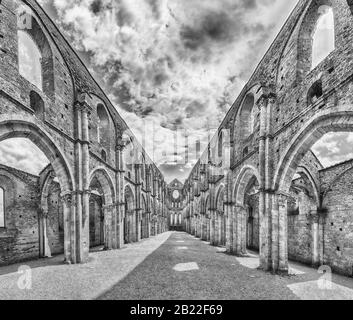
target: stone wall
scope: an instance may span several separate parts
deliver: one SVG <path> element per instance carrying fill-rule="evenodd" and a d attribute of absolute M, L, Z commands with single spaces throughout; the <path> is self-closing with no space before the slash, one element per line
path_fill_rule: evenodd
<path fill-rule="evenodd" d="M 39 188 L 39 177 L 8 167 L 0 165 L 0 187 L 4 189 L 5 193 L 5 228 L 0 229 L 0 265 L 4 265 L 26 260 L 39 258 L 39 218 L 40 207 Z M 60 188 L 57 183 L 53 183 L 50 188 L 48 200 L 48 214 L 47 225 L 48 243 L 52 254 L 58 254 L 63 253 L 63 214 L 59 199 L 60 193 Z"/>
<path fill-rule="evenodd" d="M 48 242 L 50 249 L 52 255 L 60 254 L 64 253 L 64 222 L 62 202 L 61 203 L 60 195 L 61 191 L 59 183 L 53 181 L 51 185 L 49 190 L 48 201 L 48 211 L 47 228 Z"/>
<path fill-rule="evenodd" d="M 320 171 L 320 175 L 323 185 L 326 187 L 323 202 L 323 207 L 326 212 L 326 217 L 324 227 L 324 262 L 332 267 L 336 271 L 351 276 L 353 275 L 353 198 L 352 194 L 353 186 L 353 161 L 349 161 L 342 164 Z"/>

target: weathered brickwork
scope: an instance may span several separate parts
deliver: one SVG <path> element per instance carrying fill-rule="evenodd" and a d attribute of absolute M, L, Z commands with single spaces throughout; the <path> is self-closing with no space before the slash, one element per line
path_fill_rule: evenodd
<path fill-rule="evenodd" d="M 353 276 L 353 218 L 352 214 L 353 210 L 353 198 L 352 194 L 353 186 L 353 160 L 340 165 L 320 171 L 320 176 L 325 186 L 329 186 L 324 191 L 323 206 L 326 210 L 326 215 L 323 228 L 324 230 L 323 244 L 324 248 L 324 263 L 330 265 L 338 272 Z"/>
<path fill-rule="evenodd" d="M 48 158 L 51 164 L 51 169 L 44 172 L 39 184 L 37 211 L 41 212 L 37 234 L 33 234 L 32 246 L 39 246 L 39 256 L 46 256 L 64 251 L 66 263 L 78 263 L 87 261 L 93 237 L 90 227 L 93 222 L 90 218 L 91 192 L 102 198 L 99 204 L 103 218 L 102 225 L 95 224 L 94 244 L 98 244 L 98 239 L 104 239 L 104 249 L 119 249 L 127 242 L 136 241 L 167 230 L 166 185 L 162 174 L 137 141 L 125 122 L 74 51 L 55 25 L 35 0 L 0 0 L 0 141 L 17 137 L 30 139 Z M 41 56 L 41 68 L 42 87 L 37 87 L 20 72 L 20 40 L 23 35 L 28 36 L 38 49 Z M 127 185 L 133 191 L 133 202 L 126 214 L 125 192 Z M 51 182 L 55 178 L 61 192 L 54 193 L 48 198 Z M 48 214 L 53 211 L 57 217 L 62 214 L 62 220 L 50 221 L 47 228 Z M 0 230 L 0 237 L 6 236 L 7 230 Z M 126 237 L 127 219 L 130 236 Z M 29 27 L 23 19 L 24 17 L 32 23 Z M 98 231 L 105 233 L 99 238 Z M 15 240 L 7 238 L 8 243 Z"/>
<path fill-rule="evenodd" d="M 322 179 L 321 165 L 310 151 L 313 145 L 328 132 L 353 131 L 353 87 L 352 76 L 353 54 L 352 39 L 353 17 L 350 4 L 345 0 L 299 0 L 297 5 L 229 111 L 208 147 L 192 171 L 184 186 L 187 202 L 184 212 L 184 227 L 189 233 L 200 234 L 214 245 L 218 245 L 218 211 L 217 197 L 220 185 L 224 187 L 223 210 L 226 221 L 225 235 L 227 251 L 236 255 L 245 255 L 249 236 L 249 215 L 248 190 L 255 186 L 254 194 L 258 196 L 258 233 L 261 268 L 275 272 L 288 272 L 288 257 L 315 265 L 327 264 L 338 271 L 349 274 L 350 263 L 343 252 L 349 252 L 349 231 L 330 236 L 327 232 L 326 213 L 344 222 L 343 211 L 349 207 L 350 197 L 346 196 L 327 206 L 323 197 L 326 182 Z M 335 49 L 317 65 L 313 66 L 313 36 L 318 20 L 327 9 L 333 10 Z M 197 213 L 194 205 L 196 201 L 208 204 Z M 201 199 L 195 200 L 199 194 Z"/>

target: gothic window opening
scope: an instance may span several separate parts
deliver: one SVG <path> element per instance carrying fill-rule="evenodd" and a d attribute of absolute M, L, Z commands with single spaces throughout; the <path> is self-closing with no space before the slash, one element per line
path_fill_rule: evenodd
<path fill-rule="evenodd" d="M 223 156 L 223 133 L 221 132 L 218 139 L 218 156 L 219 160 L 221 160 Z"/>
<path fill-rule="evenodd" d="M 18 42 L 18 67 L 20 75 L 43 92 L 45 94 L 52 99 L 54 98 L 55 89 L 54 78 L 54 61 L 51 47 L 46 35 L 35 17 L 31 17 L 31 28 L 23 28 L 20 23 L 18 26 L 17 38 Z"/>
<path fill-rule="evenodd" d="M 107 154 L 105 150 L 102 150 L 101 153 L 101 157 L 104 162 L 108 161 L 107 160 Z"/>
<path fill-rule="evenodd" d="M 33 91 L 31 91 L 30 94 L 30 105 L 34 112 L 35 116 L 41 119 L 43 119 L 44 115 L 44 102 L 41 97 L 37 92 Z"/>
<path fill-rule="evenodd" d="M 248 138 L 249 136 L 253 134 L 254 130 L 254 119 L 255 121 L 254 112 L 254 107 L 255 99 L 253 94 L 248 94 L 245 98 L 243 103 L 242 106 L 240 114 L 240 131 L 241 129 L 240 135 L 243 140 Z"/>
<path fill-rule="evenodd" d="M 308 105 L 314 104 L 318 99 L 322 97 L 323 93 L 322 82 L 321 80 L 318 80 L 311 86 L 308 92 Z"/>
<path fill-rule="evenodd" d="M 38 89 L 43 90 L 42 69 L 42 55 L 37 45 L 30 35 L 26 32 L 19 30 L 18 33 L 18 45 L 19 49 L 18 51 L 19 67 L 19 71 L 22 76 L 38 88 Z"/>
<path fill-rule="evenodd" d="M 97 134 L 98 142 L 101 144 L 108 146 L 110 141 L 110 133 L 109 135 L 110 130 L 110 126 L 109 117 L 107 112 L 105 108 L 102 104 L 98 104 L 97 109 L 98 121 Z"/>
<path fill-rule="evenodd" d="M 313 42 L 312 47 L 312 69 L 319 65 L 335 48 L 335 39 L 334 16 L 333 9 L 328 6 L 320 6 L 318 9 L 319 18 L 318 18 L 315 30 L 312 38 Z"/>

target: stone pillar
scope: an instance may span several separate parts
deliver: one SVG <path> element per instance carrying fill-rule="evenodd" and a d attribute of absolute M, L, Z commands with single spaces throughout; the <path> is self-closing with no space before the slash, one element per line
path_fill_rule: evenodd
<path fill-rule="evenodd" d="M 232 206 L 233 206 L 232 202 L 228 202 L 226 204 L 225 202 L 225 207 L 226 227 L 226 249 L 228 253 L 233 253 L 233 223 Z"/>
<path fill-rule="evenodd" d="M 222 245 L 223 234 L 223 230 L 222 226 L 223 222 L 223 213 L 220 211 L 218 211 L 218 244 L 221 245 Z"/>
<path fill-rule="evenodd" d="M 136 186 L 135 198 L 136 218 L 136 224 L 135 226 L 136 230 L 135 229 L 136 236 L 135 238 L 137 243 L 141 240 L 141 230 L 142 212 L 142 208 L 141 201 L 142 201 L 141 197 L 142 193 L 141 174 L 141 164 L 136 164 L 135 166 Z"/>
<path fill-rule="evenodd" d="M 125 148 L 125 143 L 122 138 L 118 138 L 116 148 L 116 162 L 117 170 L 116 179 L 115 183 L 117 192 L 116 197 L 117 201 L 116 216 L 115 238 L 116 238 L 115 244 L 113 244 L 114 248 L 119 249 L 123 247 L 124 243 L 124 228 L 125 206 L 125 187 L 124 178 L 125 174 L 124 167 L 123 153 Z"/>
<path fill-rule="evenodd" d="M 216 220 L 217 216 L 215 200 L 215 185 L 213 181 L 209 179 L 209 203 L 210 209 L 209 207 L 210 217 L 210 241 L 211 245 L 216 246 L 218 245 L 217 240 L 216 233 L 217 235 L 216 224 Z"/>
<path fill-rule="evenodd" d="M 104 241 L 104 249 L 107 250 L 111 250 L 113 249 L 112 224 L 112 220 L 113 212 L 115 208 L 114 204 L 103 205 L 104 225 L 104 236 L 105 234 Z"/>
<path fill-rule="evenodd" d="M 288 196 L 283 194 L 276 194 L 273 196 L 272 219 L 272 272 L 288 273 L 288 244 L 287 231 L 288 227 L 287 216 L 287 200 Z"/>
<path fill-rule="evenodd" d="M 42 208 L 39 213 L 39 232 L 40 242 L 39 240 L 40 248 L 40 257 L 44 258 L 48 258 L 52 257 L 48 239 L 47 227 L 48 215 L 48 209 L 46 208 Z"/>
<path fill-rule="evenodd" d="M 276 202 L 274 199 L 274 191 L 271 190 L 272 186 L 274 168 L 273 161 L 273 145 L 272 128 L 271 124 L 272 120 L 272 111 L 276 106 L 276 95 L 267 88 L 262 88 L 263 92 L 257 102 L 260 113 L 260 125 L 259 148 L 259 187 L 260 191 L 259 198 L 260 239 L 260 266 L 262 269 L 267 271 L 277 265 L 277 261 L 272 261 L 273 256 L 277 254 L 272 252 L 273 248 L 276 252 L 278 246 L 272 244 L 273 240 L 277 241 L 277 235 L 272 233 L 273 227 L 278 219 L 277 208 L 273 208 L 273 206 Z M 272 217 L 273 212 L 276 216 Z"/>
<path fill-rule="evenodd" d="M 90 195 L 89 186 L 89 140 L 88 115 L 92 108 L 86 103 L 86 94 L 79 94 L 77 102 L 76 101 L 74 110 L 75 118 L 75 167 L 76 189 L 75 199 L 76 207 L 75 214 L 76 212 L 76 228 L 75 232 L 76 240 L 76 261 L 80 263 L 88 261 L 89 249 L 89 193 Z"/>
<path fill-rule="evenodd" d="M 206 227 L 207 231 L 207 242 L 211 242 L 211 224 L 210 213 L 208 213 L 206 221 L 207 225 Z"/>
<path fill-rule="evenodd" d="M 65 263 L 71 264 L 72 263 L 74 264 L 78 262 L 77 260 L 76 253 L 77 248 L 76 241 L 77 240 L 76 235 L 76 216 L 75 211 L 76 207 L 75 198 L 74 194 L 67 193 L 61 195 L 61 199 L 63 207 L 64 229 L 64 249 Z"/>
<path fill-rule="evenodd" d="M 271 226 L 271 222 L 272 198 L 272 194 L 268 193 L 261 189 L 259 196 L 259 224 L 260 222 L 259 231 L 259 238 L 260 260 L 260 268 L 265 271 L 270 271 L 272 263 L 271 258 L 270 250 L 271 238 L 271 232 L 270 234 Z"/>
<path fill-rule="evenodd" d="M 235 243 L 233 243 L 234 249 L 234 253 L 239 256 L 241 256 L 246 255 L 247 251 L 246 250 L 246 222 L 247 224 L 246 217 L 246 209 L 242 206 L 237 204 L 234 208 L 235 228 L 236 228 Z"/>
<path fill-rule="evenodd" d="M 312 266 L 315 267 L 319 267 L 320 265 L 320 234 L 319 219 L 320 221 L 319 215 L 317 210 L 313 211 L 311 211 L 310 216 L 311 223 L 312 239 L 311 248 L 312 246 Z"/>
<path fill-rule="evenodd" d="M 83 188 L 82 199 L 82 226 L 83 230 L 82 235 L 83 235 L 82 244 L 82 249 L 83 255 L 81 259 L 82 262 L 86 262 L 88 260 L 89 250 L 90 245 L 89 244 L 89 201 L 91 192 L 90 191 L 90 161 L 89 148 L 90 144 L 89 131 L 89 125 L 88 116 L 91 111 L 91 108 L 86 102 L 81 109 L 82 115 L 82 184 Z"/>

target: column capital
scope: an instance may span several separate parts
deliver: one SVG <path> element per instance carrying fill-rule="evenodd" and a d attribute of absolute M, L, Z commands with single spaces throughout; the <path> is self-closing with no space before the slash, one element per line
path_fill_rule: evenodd
<path fill-rule="evenodd" d="M 47 218 L 48 216 L 48 209 L 40 208 L 38 214 L 40 218 Z"/>
<path fill-rule="evenodd" d="M 113 203 L 105 205 L 102 206 L 103 210 L 108 210 L 115 209 L 117 205 L 116 203 Z"/>
<path fill-rule="evenodd" d="M 287 205 L 287 200 L 289 199 L 290 195 L 286 193 L 282 192 L 278 192 L 277 191 L 276 196 L 278 203 L 279 206 L 284 207 Z"/>
<path fill-rule="evenodd" d="M 258 99 L 257 98 L 256 104 L 260 110 L 264 105 L 265 107 L 267 103 L 274 104 L 277 98 L 277 97 L 275 93 L 267 89 L 263 88 L 263 92 Z"/>
<path fill-rule="evenodd" d="M 119 137 L 117 140 L 116 145 L 116 151 L 121 152 L 126 148 L 126 142 L 124 141 L 125 140 Z"/>
<path fill-rule="evenodd" d="M 87 94 L 85 93 L 78 93 L 76 102 L 75 103 L 75 108 L 76 110 L 88 113 L 92 111 L 92 109 L 90 105 L 88 104 L 87 99 Z"/>
<path fill-rule="evenodd" d="M 70 207 L 76 204 L 76 194 L 73 192 L 67 192 L 69 193 L 64 193 L 60 196 L 62 201 L 64 202 L 67 207 Z"/>

